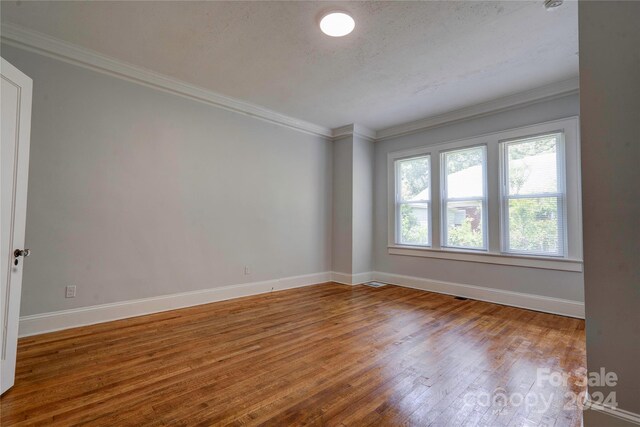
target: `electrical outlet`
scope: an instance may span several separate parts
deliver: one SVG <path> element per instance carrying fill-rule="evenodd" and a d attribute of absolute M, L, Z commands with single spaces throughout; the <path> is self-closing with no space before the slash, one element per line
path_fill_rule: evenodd
<path fill-rule="evenodd" d="M 245 266 L 244 269 L 244 273 L 245 275 L 249 275 L 251 274 L 251 270 L 250 270 L 249 266 Z"/>
<path fill-rule="evenodd" d="M 68 285 L 70 286 L 66 286 L 65 291 L 66 292 L 65 295 L 66 298 L 74 298 L 76 295 L 76 286 L 74 285 Z"/>

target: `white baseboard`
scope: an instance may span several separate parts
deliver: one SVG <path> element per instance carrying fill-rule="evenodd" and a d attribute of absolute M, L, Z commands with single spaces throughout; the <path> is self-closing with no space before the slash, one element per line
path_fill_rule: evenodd
<path fill-rule="evenodd" d="M 597 403 L 589 398 L 587 398 L 584 405 L 583 418 L 583 423 L 584 427 L 597 427 L 601 426 L 614 427 L 630 427 L 640 425 L 640 415 L 620 408 L 614 408 L 607 405 Z"/>
<path fill-rule="evenodd" d="M 373 280 L 373 272 L 368 272 L 353 274 L 337 272 L 331 272 L 332 281 L 342 284 L 353 285 L 365 283 Z"/>
<path fill-rule="evenodd" d="M 352 285 L 364 283 L 374 280 L 406 287 L 469 298 L 556 314 L 579 318 L 584 318 L 584 304 L 581 302 L 455 283 L 438 281 L 415 277 L 379 272 L 369 272 L 354 274 L 335 272 L 324 272 L 313 274 L 229 286 L 128 301 L 106 304 L 20 317 L 19 336 L 23 337 L 126 318 L 236 298 L 332 281 L 343 284 Z"/>
<path fill-rule="evenodd" d="M 313 274 L 228 286 L 141 299 L 86 307 L 20 317 L 19 325 L 19 336 L 23 337 L 121 319 L 225 300 L 275 291 L 329 282 L 332 276 L 331 272 L 323 272 Z"/>
<path fill-rule="evenodd" d="M 539 311 L 583 319 L 585 314 L 583 302 L 536 295 L 463 284 L 447 282 L 381 272 L 372 272 L 373 280 L 401 286 L 457 296 Z"/>

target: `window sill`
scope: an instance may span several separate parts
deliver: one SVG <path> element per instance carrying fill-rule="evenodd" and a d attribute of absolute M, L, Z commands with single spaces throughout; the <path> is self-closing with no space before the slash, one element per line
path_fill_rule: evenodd
<path fill-rule="evenodd" d="M 561 258 L 552 258 L 494 253 L 446 249 L 439 249 L 411 246 L 392 245 L 388 247 L 388 253 L 392 255 L 398 255 L 433 258 L 449 260 L 494 264 L 544 269 L 577 272 L 583 272 L 583 264 L 582 260 Z"/>

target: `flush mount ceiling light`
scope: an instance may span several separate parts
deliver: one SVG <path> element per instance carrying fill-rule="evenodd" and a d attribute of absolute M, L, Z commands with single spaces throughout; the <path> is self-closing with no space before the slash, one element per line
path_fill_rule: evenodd
<path fill-rule="evenodd" d="M 355 21 L 351 16 L 344 12 L 330 12 L 322 17 L 320 21 L 320 28 L 323 33 L 332 37 L 340 37 L 345 36 L 352 32 L 355 26 Z"/>

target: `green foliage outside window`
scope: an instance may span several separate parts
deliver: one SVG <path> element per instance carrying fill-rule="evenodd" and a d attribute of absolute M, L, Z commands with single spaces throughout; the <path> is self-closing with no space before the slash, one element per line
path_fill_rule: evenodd
<path fill-rule="evenodd" d="M 414 197 L 429 187 L 430 176 L 429 175 L 430 163 L 428 158 L 420 158 L 401 162 L 401 182 L 403 197 L 406 200 L 414 199 Z"/>
<path fill-rule="evenodd" d="M 479 227 L 474 230 L 472 226 L 472 218 L 466 217 L 461 225 L 451 225 L 447 231 L 448 246 L 478 248 L 483 246 L 483 239 L 481 227 Z"/>
<path fill-rule="evenodd" d="M 557 198 L 551 198 L 514 199 L 509 201 L 509 245 L 511 249 L 523 251 L 546 253 L 554 253 L 558 252 L 558 237 Z"/>
<path fill-rule="evenodd" d="M 513 250 L 542 253 L 559 253 L 558 219 L 559 221 L 558 200 L 554 197 L 533 197 L 529 198 L 511 199 L 508 205 L 509 227 L 509 248 Z M 508 146 L 508 153 L 510 165 L 509 172 L 509 184 L 510 194 L 515 195 L 520 194 L 525 182 L 529 179 L 531 172 L 527 159 L 542 155 L 557 154 L 557 136 L 550 136 L 515 144 Z M 551 187 L 546 191 L 553 191 Z"/>
<path fill-rule="evenodd" d="M 418 217 L 415 213 L 414 208 L 409 205 L 401 205 L 401 234 L 403 243 L 416 244 L 421 244 L 423 245 L 428 243 L 428 231 L 427 227 L 421 226 Z"/>
<path fill-rule="evenodd" d="M 476 166 L 481 165 L 483 161 L 483 151 L 476 149 L 461 151 L 449 154 L 446 157 L 447 161 L 446 168 L 447 173 L 451 174 Z"/>

